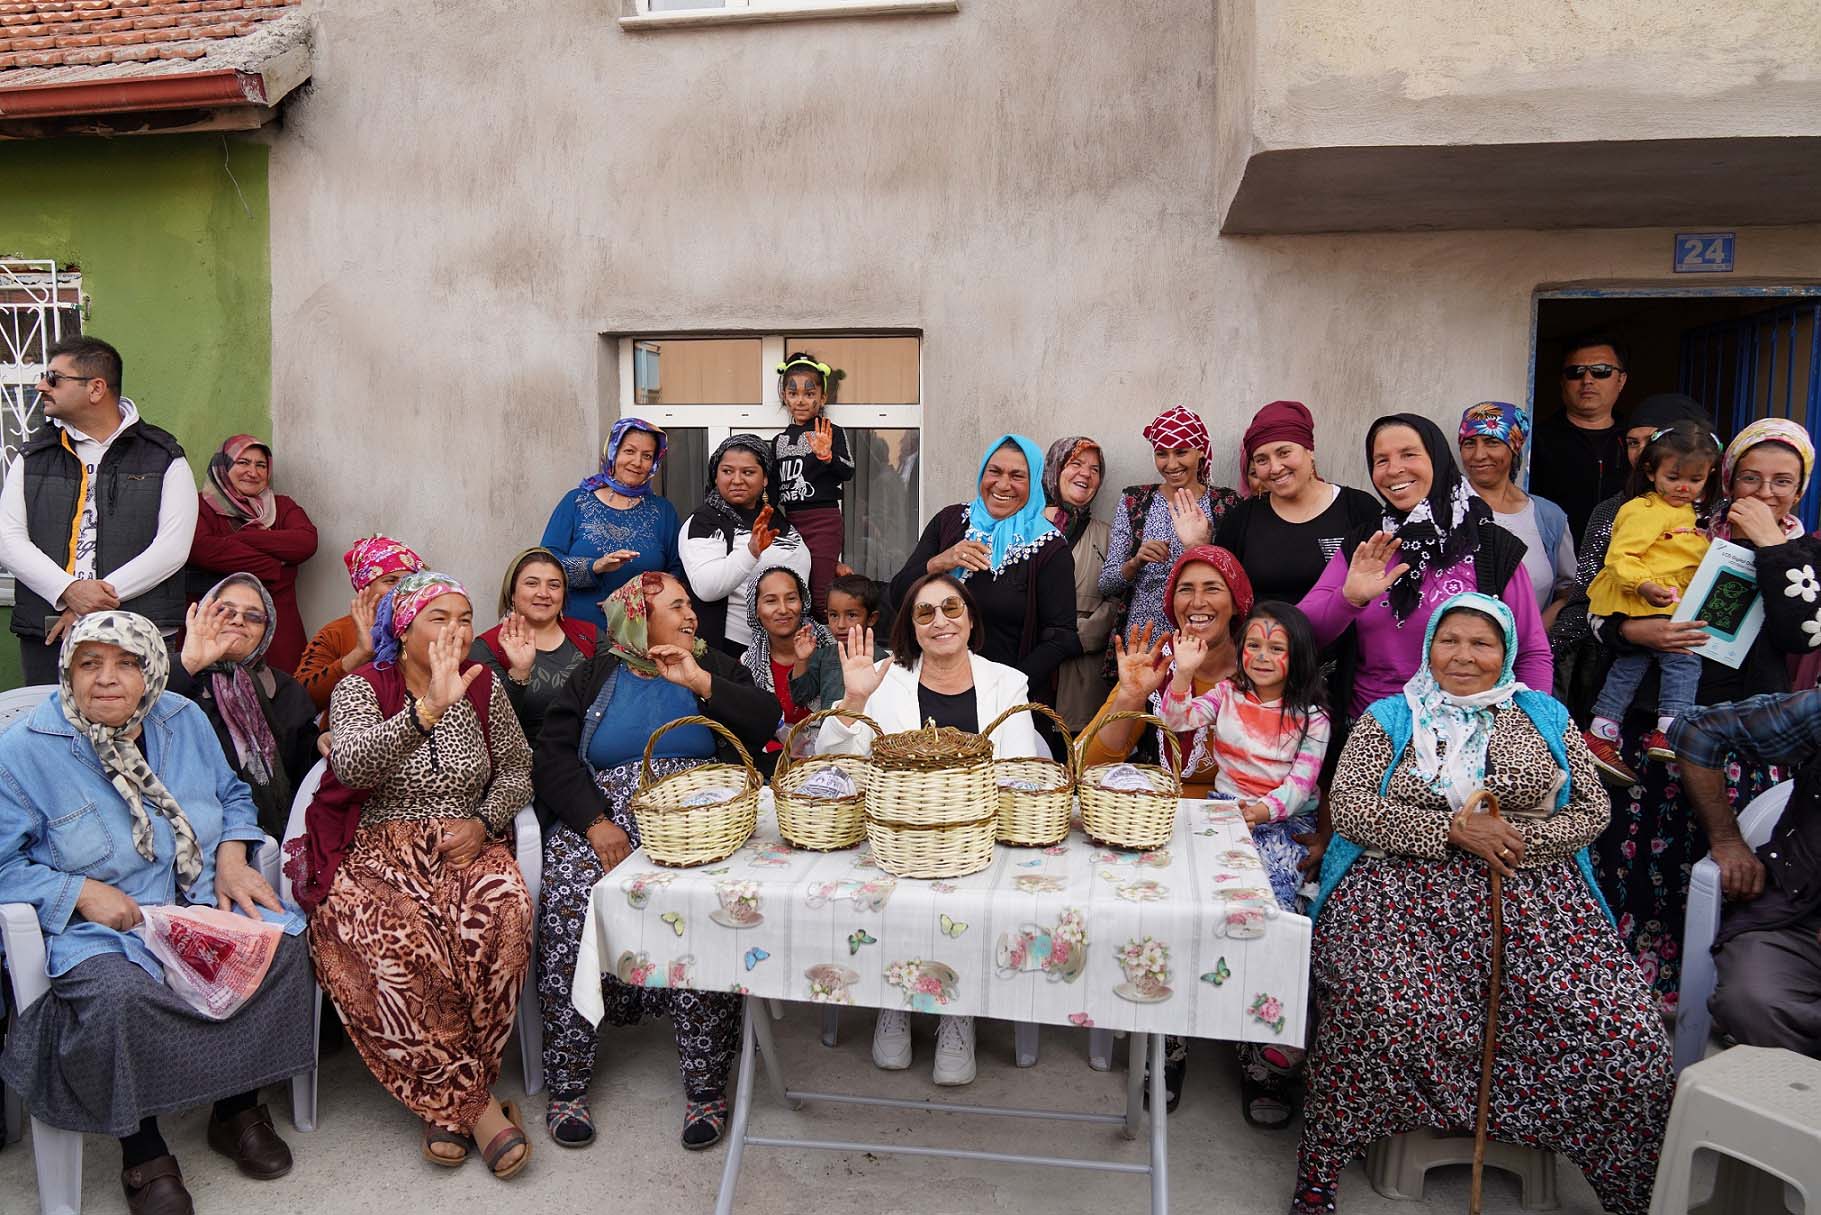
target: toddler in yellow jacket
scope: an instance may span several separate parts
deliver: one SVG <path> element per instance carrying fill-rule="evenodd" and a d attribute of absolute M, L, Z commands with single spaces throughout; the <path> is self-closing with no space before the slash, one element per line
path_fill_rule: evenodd
<path fill-rule="evenodd" d="M 1603 568 L 1589 586 L 1590 611 L 1595 615 L 1633 617 L 1672 614 L 1710 546 L 1708 538 L 1698 529 L 1696 507 L 1709 505 L 1718 487 L 1715 475 L 1720 453 L 1716 439 L 1696 423 L 1685 422 L 1656 431 L 1639 457 L 1628 486 L 1631 496 L 1617 512 Z M 1642 747 L 1650 759 L 1667 760 L 1675 757 L 1665 735 L 1676 716 L 1694 706 L 1701 675 L 1701 659 L 1695 654 L 1644 650 L 1618 656 L 1594 705 L 1594 718 L 1586 739 L 1602 774 L 1629 786 L 1639 779 L 1617 750 L 1621 723 L 1651 665 L 1660 672 L 1656 729 L 1645 734 Z"/>

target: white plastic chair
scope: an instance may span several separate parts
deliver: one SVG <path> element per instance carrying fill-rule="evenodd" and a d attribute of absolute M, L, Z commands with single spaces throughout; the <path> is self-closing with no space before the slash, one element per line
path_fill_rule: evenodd
<path fill-rule="evenodd" d="M 1723 907 L 1718 864 L 1709 856 L 1703 857 L 1692 869 L 1684 928 L 1681 978 L 1674 1035 L 1674 1065 L 1677 1073 L 1704 1058 L 1711 1027 L 1711 1016 L 1708 1004 L 1718 981 L 1711 949 L 1720 926 Z M 1794 782 L 1785 781 L 1760 794 L 1740 813 L 1737 823 L 1747 845 L 1755 850 L 1768 841 L 1789 800 Z"/>
<path fill-rule="evenodd" d="M 17 721 L 29 715 L 53 693 L 58 690 L 58 685 L 33 685 L 19 688 L 0 693 L 0 735 Z"/>
<path fill-rule="evenodd" d="M 34 1117 L 32 1121 L 33 1150 L 41 1215 L 77 1215 L 81 1206 L 81 1178 L 83 1139 L 82 1134 L 55 1128 Z M 15 1008 L 24 1010 L 46 994 L 49 989 L 43 938 L 35 909 L 23 903 L 0 904 L 0 935 L 11 975 Z M 9 1128 L 14 1124 L 9 1100 Z"/>
<path fill-rule="evenodd" d="M 521 992 L 515 1021 L 527 1096 L 537 1094 L 544 1087 L 541 1012 L 537 999 L 535 917 L 541 886 L 541 829 L 532 806 L 526 805 L 515 818 L 515 853 L 533 905 L 533 938 L 531 944 L 531 965 Z M 293 1123 L 301 1130 L 315 1130 L 317 1114 L 317 1068 L 293 1077 Z M 303 833 L 305 813 L 327 768 L 327 760 L 320 760 L 297 790 L 285 834 L 285 844 Z M 284 901 L 295 906 L 290 880 L 280 864 L 277 886 Z M 317 986 L 314 1001 L 314 1032 L 319 1043 L 322 1012 L 322 991 Z M 260 867 L 267 868 L 268 861 L 262 854 Z"/>

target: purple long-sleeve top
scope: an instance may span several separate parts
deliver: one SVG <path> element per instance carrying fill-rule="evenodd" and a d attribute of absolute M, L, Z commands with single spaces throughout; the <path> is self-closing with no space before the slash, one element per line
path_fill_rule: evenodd
<path fill-rule="evenodd" d="M 1470 557 L 1441 572 L 1425 572 L 1419 604 L 1400 628 L 1396 622 L 1387 597 L 1382 596 L 1358 609 L 1341 594 L 1349 566 L 1347 554 L 1339 551 L 1327 564 L 1319 581 L 1298 604 L 1311 623 L 1317 645 L 1325 647 L 1337 640 L 1350 624 L 1357 627 L 1359 657 L 1348 715 L 1355 719 L 1374 701 L 1401 691 L 1423 662 L 1422 643 L 1429 619 L 1440 604 L 1454 594 L 1478 588 Z M 1520 564 L 1498 596 L 1515 614 L 1519 645 L 1514 669 L 1517 679 L 1534 690 L 1553 693 L 1553 660 L 1529 577 Z"/>

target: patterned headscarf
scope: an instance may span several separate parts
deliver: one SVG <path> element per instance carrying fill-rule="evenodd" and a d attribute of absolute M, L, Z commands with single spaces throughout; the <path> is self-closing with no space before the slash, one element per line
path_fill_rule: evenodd
<path fill-rule="evenodd" d="M 1159 414 L 1143 431 L 1143 437 L 1159 452 L 1192 447 L 1202 452 L 1196 479 L 1206 484 L 1211 461 L 1211 439 L 1208 429 L 1199 414 L 1182 406 L 1172 406 Z"/>
<path fill-rule="evenodd" d="M 632 417 L 623 417 L 614 423 L 603 446 L 599 472 L 583 479 L 579 486 L 582 491 L 591 493 L 606 487 L 623 496 L 638 498 L 649 493 L 666 454 L 668 444 L 666 432 L 660 427 L 643 419 Z M 657 451 L 651 471 L 646 480 L 638 486 L 625 486 L 612 477 L 614 462 L 627 434 L 636 430 L 653 435 L 657 442 Z"/>
<path fill-rule="evenodd" d="M 746 619 L 752 638 L 742 660 L 757 685 L 766 690 L 775 691 L 771 659 L 771 637 L 758 617 L 759 583 L 767 575 L 780 572 L 789 574 L 795 585 L 805 612 L 799 618 L 799 628 L 806 620 L 818 645 L 834 645 L 834 636 L 824 623 L 806 614 L 811 601 L 809 586 L 796 570 L 776 562 L 757 568 L 745 581 Z"/>
<path fill-rule="evenodd" d="M 1021 435 L 1005 434 L 989 445 L 977 468 L 976 486 L 984 476 L 988 464 L 996 452 L 1009 443 L 1021 451 L 1029 470 L 1035 474 L 1026 503 L 1017 511 L 1002 519 L 994 519 L 978 491 L 970 506 L 965 538 L 989 547 L 991 573 L 996 576 L 1006 568 L 1033 555 L 1053 537 L 1060 538 L 1061 533 L 1046 517 L 1047 502 L 1041 480 L 1043 472 L 1042 453 L 1031 439 Z M 958 579 L 965 581 L 974 571 L 958 566 L 953 572 Z"/>
<path fill-rule="evenodd" d="M 92 613 L 78 618 L 65 633 L 60 653 L 60 700 L 64 717 L 91 743 L 111 784 L 126 802 L 132 818 L 133 849 L 146 861 L 155 861 L 155 834 L 147 809 L 148 804 L 169 822 L 175 842 L 175 871 L 178 887 L 187 892 L 202 876 L 203 858 L 195 833 L 180 805 L 151 768 L 143 753 L 131 739 L 168 686 L 169 656 L 157 627 L 142 615 L 116 610 Z M 72 668 L 77 648 L 87 641 L 115 645 L 139 657 L 145 688 L 131 715 L 119 726 L 110 726 L 91 721 L 78 709 L 73 687 Z"/>
<path fill-rule="evenodd" d="M 240 660 L 226 659 L 208 668 L 212 694 L 226 724 L 240 766 L 257 785 L 269 784 L 277 763 L 277 745 L 253 680 L 266 674 L 263 659 L 277 629 L 272 598 L 258 578 L 245 572 L 232 574 L 218 582 L 200 601 L 206 611 L 229 585 L 247 586 L 258 594 L 266 620 L 263 635 L 252 651 Z"/>
<path fill-rule="evenodd" d="M 1815 463 L 1814 443 L 1803 426 L 1788 419 L 1766 418 L 1754 422 L 1747 426 L 1725 447 L 1721 462 L 1721 487 L 1726 496 L 1714 513 L 1710 533 L 1713 538 L 1731 540 L 1733 535 L 1728 516 L 1733 501 L 1731 487 L 1737 464 L 1752 449 L 1766 442 L 1778 442 L 1795 449 L 1802 471 L 1794 501 L 1799 503 L 1807 491 Z M 1799 516 L 1790 513 L 1778 521 L 1787 538 L 1795 538 L 1804 534 Z"/>
<path fill-rule="evenodd" d="M 1457 442 L 1464 442 L 1471 436 L 1486 436 L 1509 446 L 1515 455 L 1521 454 L 1528 432 L 1528 421 L 1524 413 L 1514 405 L 1505 402 L 1485 401 L 1471 406 L 1462 413 Z"/>
<path fill-rule="evenodd" d="M 1477 592 L 1454 595 L 1442 603 L 1427 623 L 1419 671 L 1405 684 L 1404 696 L 1413 716 L 1412 746 L 1420 775 L 1433 790 L 1444 795 L 1452 809 L 1460 810 L 1471 795 L 1485 785 L 1486 754 L 1494 720 L 1493 709 L 1527 688 L 1513 673 L 1519 644 L 1514 616 L 1503 600 Z M 1452 612 L 1464 609 L 1492 618 L 1504 637 L 1503 669 L 1490 689 L 1459 697 L 1443 690 L 1433 673 L 1428 655 L 1440 623 Z"/>
<path fill-rule="evenodd" d="M 652 677 L 658 673 L 657 665 L 648 657 L 650 602 L 663 591 L 667 576 L 653 571 L 645 571 L 625 583 L 601 602 L 611 643 L 609 651 L 637 673 Z M 691 651 L 698 660 L 706 651 L 706 642 L 698 637 Z"/>
<path fill-rule="evenodd" d="M 360 591 L 377 579 L 394 572 L 416 573 L 427 569 L 427 565 L 420 556 L 407 546 L 387 536 L 377 534 L 359 540 L 343 555 L 353 589 Z"/>
<path fill-rule="evenodd" d="M 431 601 L 447 593 L 467 594 L 463 585 L 451 575 L 423 570 L 409 575 L 394 586 L 380 602 L 376 610 L 372 636 L 375 666 L 383 668 L 396 662 L 400 652 L 402 638 L 414 620 Z"/>
<path fill-rule="evenodd" d="M 1100 468 L 1103 481 L 1105 473 L 1105 458 L 1100 445 L 1089 437 L 1076 435 L 1060 438 L 1050 445 L 1044 459 L 1041 477 L 1041 485 L 1048 503 L 1058 509 L 1064 516 L 1064 535 L 1071 545 L 1079 539 L 1091 516 L 1092 499 L 1080 508 L 1072 507 L 1064 501 L 1060 489 L 1060 476 L 1063 469 L 1072 458 L 1085 451 L 1092 452 Z"/>
<path fill-rule="evenodd" d="M 207 469 L 208 482 L 201 491 L 202 500 L 218 513 L 232 520 L 248 522 L 267 529 L 276 521 L 276 504 L 270 476 L 272 461 L 270 445 L 253 435 L 240 434 L 229 437 L 211 457 Z M 228 475 L 236 459 L 249 448 L 258 448 L 265 452 L 268 460 L 268 481 L 265 489 L 255 498 L 250 499 L 232 486 Z"/>
<path fill-rule="evenodd" d="M 512 611 L 512 602 L 517 580 L 524 568 L 534 560 L 555 566 L 563 579 L 565 596 L 568 589 L 568 577 L 560 559 L 550 549 L 540 546 L 533 546 L 520 551 L 509 561 L 501 586 L 498 610 L 502 618 Z M 562 616 L 562 608 L 559 600 L 558 615 Z"/>
<path fill-rule="evenodd" d="M 1229 638 L 1237 642 L 1242 624 L 1254 609 L 1255 593 L 1248 576 L 1237 557 L 1227 549 L 1211 544 L 1187 548 L 1172 568 L 1168 577 L 1163 602 L 1166 619 L 1175 628 L 1181 627 L 1174 610 L 1174 597 L 1183 572 L 1188 565 L 1199 562 L 1211 565 L 1226 583 L 1234 608 L 1227 627 Z M 1193 730 L 1188 745 L 1182 748 L 1184 773 L 1203 772 L 1213 761 L 1213 725 Z M 1150 696 L 1150 711 L 1162 717 L 1162 700 L 1164 688 L 1160 688 Z M 1166 746 L 1159 731 L 1158 741 L 1159 755 L 1165 754 Z"/>
<path fill-rule="evenodd" d="M 1470 490 L 1438 425 L 1416 414 L 1402 413 L 1377 418 L 1367 432 L 1365 448 L 1369 474 L 1372 467 L 1373 445 L 1377 432 L 1389 426 L 1405 426 L 1417 433 L 1432 465 L 1432 480 L 1428 495 L 1407 513 L 1398 512 L 1387 503 L 1380 526 L 1403 543 L 1394 560 L 1411 568 L 1391 586 L 1388 596 L 1395 623 L 1400 629 L 1421 600 L 1421 586 L 1425 572 L 1445 570 L 1479 549 L 1481 525 L 1492 522 L 1491 508 Z"/>

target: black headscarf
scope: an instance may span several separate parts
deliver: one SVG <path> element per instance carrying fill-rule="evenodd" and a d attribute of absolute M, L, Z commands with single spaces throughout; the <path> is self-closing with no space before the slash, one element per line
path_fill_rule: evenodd
<path fill-rule="evenodd" d="M 1662 393 L 1649 396 L 1633 409 L 1624 423 L 1627 430 L 1648 425 L 1654 428 L 1668 427 L 1682 421 L 1692 421 L 1711 431 L 1712 421 L 1706 410 L 1691 397 L 1678 393 Z"/>
<path fill-rule="evenodd" d="M 696 514 L 718 523 L 730 541 L 738 530 L 750 530 L 762 507 L 769 503 L 768 489 L 776 480 L 776 459 L 771 444 L 753 433 L 733 434 L 716 447 L 708 462 L 708 476 L 703 499 Z M 758 463 L 765 477 L 767 489 L 761 493 L 759 501 L 750 507 L 737 507 L 726 500 L 717 488 L 716 475 L 723 457 L 731 450 L 741 450 L 753 456 Z M 793 530 L 786 520 L 781 505 L 771 504 L 773 508 L 772 527 L 781 533 L 788 533 Z"/>
<path fill-rule="evenodd" d="M 1419 415 L 1402 413 L 1383 416 L 1373 422 L 1366 437 L 1367 469 L 1371 474 L 1373 442 L 1378 432 L 1389 425 L 1405 426 L 1416 432 L 1432 463 L 1433 475 L 1429 494 L 1409 512 L 1398 512 L 1387 502 L 1379 529 L 1393 533 L 1402 544 L 1393 561 L 1410 565 L 1409 572 L 1391 586 L 1388 596 L 1395 621 L 1400 627 L 1420 603 L 1422 580 L 1427 571 L 1448 569 L 1481 549 L 1481 528 L 1493 524 L 1491 508 L 1472 492 L 1460 472 L 1447 437 L 1435 423 Z M 1485 593 L 1497 595 L 1502 588 L 1492 588 Z"/>

